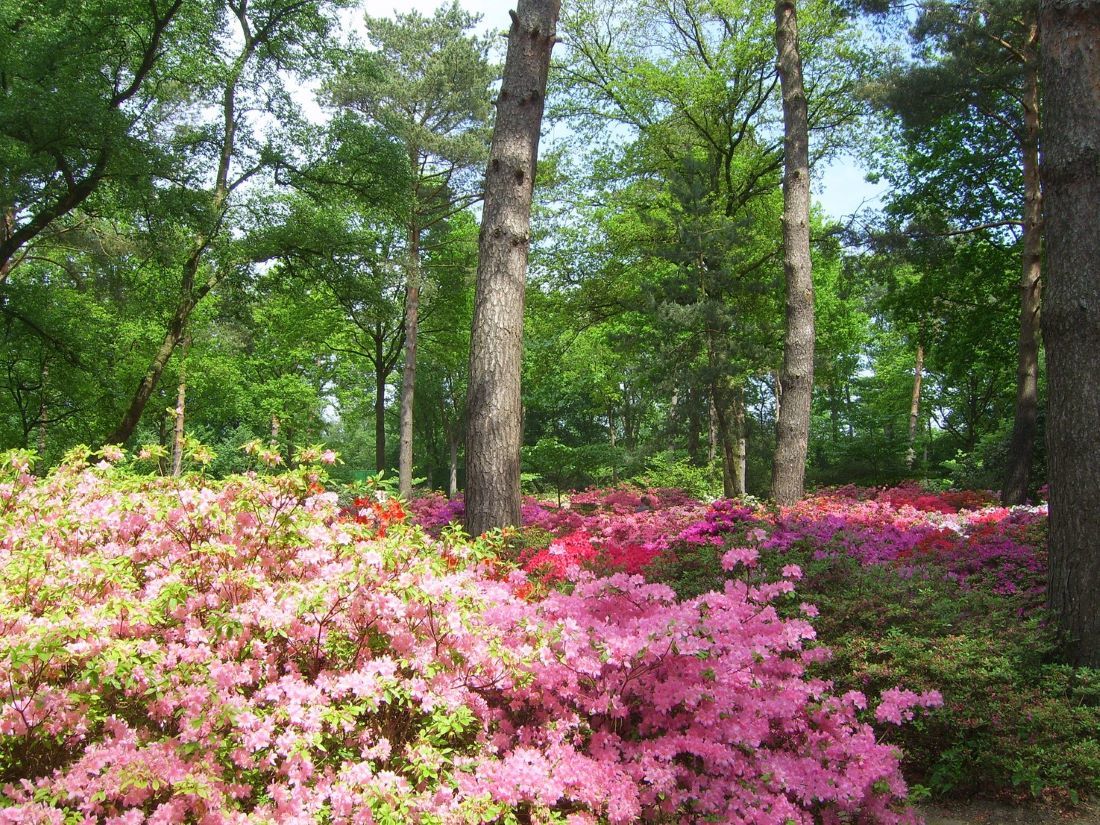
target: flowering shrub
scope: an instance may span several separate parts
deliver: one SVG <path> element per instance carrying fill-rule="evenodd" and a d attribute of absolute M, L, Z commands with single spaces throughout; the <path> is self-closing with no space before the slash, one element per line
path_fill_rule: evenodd
<path fill-rule="evenodd" d="M 0 711 L 0 822 L 209 823 L 280 822 L 381 823 L 723 821 L 766 823 L 909 822 L 896 754 L 856 718 L 866 699 L 856 691 L 837 696 L 805 671 L 823 652 L 802 647 L 814 631 L 803 619 L 783 618 L 772 603 L 794 588 L 790 579 L 754 584 L 731 579 L 721 591 L 680 602 L 669 588 L 626 575 L 578 577 L 573 592 L 531 602 L 519 597 L 526 576 L 488 561 L 485 543 L 434 539 L 403 524 L 395 509 L 360 508 L 353 518 L 343 517 L 334 494 L 316 491 L 320 473 L 309 468 L 274 477 L 240 476 L 221 482 L 131 476 L 111 464 L 123 458 L 115 454 L 92 466 L 69 462 L 41 481 L 29 477 L 25 458 L 7 463 L 0 485 L 0 677 L 6 688 Z"/>
<path fill-rule="evenodd" d="M 452 500 L 437 492 L 433 492 L 414 499 L 409 503 L 409 515 L 414 522 L 433 535 L 438 536 L 441 529 L 450 524 L 460 522 L 464 515 L 464 500 L 461 495 Z"/>
<path fill-rule="evenodd" d="M 927 791 L 940 794 L 976 791 L 1067 795 L 1100 791 L 1100 672 L 1053 666 L 1057 642 L 1041 625 L 1046 569 L 1046 507 L 1002 508 L 990 494 L 962 491 L 930 492 L 911 484 L 889 489 L 848 487 L 822 491 L 793 506 L 778 511 L 736 501 L 700 502 L 644 490 L 591 490 L 572 495 L 564 508 L 528 499 L 522 508 L 529 548 L 519 557 L 531 575 L 553 586 L 577 566 L 594 571 L 642 571 L 649 580 L 671 584 L 684 599 L 722 588 L 729 574 L 722 564 L 737 564 L 737 577 L 757 585 L 782 576 L 799 582 L 799 597 L 782 597 L 773 604 L 786 616 L 814 617 L 819 639 L 835 653 L 830 660 L 813 665 L 813 673 L 832 680 L 838 689 L 884 694 L 884 703 L 865 717 L 876 726 L 880 740 L 904 746 L 907 774 Z M 895 725 L 909 717 L 913 691 L 942 690 L 945 706 L 916 725 Z M 526 595 L 548 591 L 540 586 L 519 591 Z"/>
<path fill-rule="evenodd" d="M 406 519 L 407 515 L 404 508 L 398 499 L 384 495 L 380 497 L 359 497 L 354 500 L 351 509 L 355 523 L 371 525 L 379 536 L 385 536 L 387 531 L 390 526 L 403 523 Z"/>

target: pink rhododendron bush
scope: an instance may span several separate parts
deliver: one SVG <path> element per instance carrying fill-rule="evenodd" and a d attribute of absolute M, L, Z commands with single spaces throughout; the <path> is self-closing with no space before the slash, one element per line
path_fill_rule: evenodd
<path fill-rule="evenodd" d="M 821 491 L 782 511 L 728 500 L 705 504 L 674 490 L 595 489 L 572 495 L 566 507 L 527 498 L 522 511 L 524 527 L 547 531 L 547 546 L 531 548 L 518 559 L 528 572 L 558 582 L 574 564 L 598 572 L 650 573 L 655 562 L 658 576 L 692 548 L 748 544 L 770 554 L 809 549 L 816 559 L 847 556 L 864 565 L 889 565 L 903 575 L 946 577 L 966 584 L 989 583 L 1003 595 L 1026 594 L 1038 603 L 1045 587 L 1046 554 L 1034 531 L 1045 527 L 1046 506 L 1012 509 L 995 506 L 990 495 L 971 491 L 929 492 L 913 484 L 881 489 L 851 486 Z M 462 517 L 462 501 L 433 494 L 412 502 L 413 520 L 434 532 Z"/>
<path fill-rule="evenodd" d="M 858 717 L 868 701 L 858 692 L 834 695 L 827 683 L 807 677 L 806 666 L 826 653 L 805 646 L 815 633 L 805 619 L 778 616 L 773 602 L 794 589 L 797 569 L 775 582 L 740 575 L 753 551 L 727 552 L 724 590 L 681 601 L 667 587 L 621 573 L 603 579 L 569 570 L 573 589 L 528 601 L 524 574 L 497 562 L 490 542 L 433 538 L 403 523 L 378 524 L 393 507 L 348 514 L 309 467 L 276 477 L 241 476 L 218 482 L 136 476 L 118 464 L 71 461 L 40 481 L 28 476 L 26 460 L 17 456 L 6 463 L 0 488 L 0 685 L 0 823 L 334 822 L 341 823 L 609 822 L 890 823 L 911 821 L 895 754 Z M 892 689 L 874 711 L 880 720 L 900 722 L 937 697 Z"/>

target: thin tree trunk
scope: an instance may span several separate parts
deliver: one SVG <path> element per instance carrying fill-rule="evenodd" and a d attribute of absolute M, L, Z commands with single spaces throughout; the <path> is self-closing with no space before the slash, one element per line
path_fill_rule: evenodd
<path fill-rule="evenodd" d="M 0 245 L 7 243 L 14 234 L 15 230 L 15 211 L 13 207 L 7 206 L 0 215 Z M 12 254 L 0 257 L 0 284 L 5 283 L 12 267 L 11 257 L 15 250 L 13 250 Z"/>
<path fill-rule="evenodd" d="M 457 426 L 449 423 L 446 428 L 449 452 L 449 468 L 448 491 L 448 498 L 452 499 L 456 497 L 458 489 L 457 475 L 458 461 L 458 445 Z"/>
<path fill-rule="evenodd" d="M 716 429 L 716 434 L 722 453 L 723 497 L 732 499 L 738 495 L 736 484 L 737 465 L 738 461 L 734 444 L 736 437 L 731 431 L 730 413 L 732 408 L 727 409 L 723 395 L 715 384 L 711 385 L 711 400 Z"/>
<path fill-rule="evenodd" d="M 692 464 L 700 464 L 700 417 L 698 403 L 698 392 L 689 388 L 687 398 L 688 402 L 687 433 L 687 451 Z"/>
<path fill-rule="evenodd" d="M 420 295 L 420 228 L 414 219 L 408 226 L 408 261 L 405 312 L 405 353 L 400 406 L 399 439 L 399 494 L 406 500 L 410 499 L 412 494 L 413 458 L 413 424 L 419 303 Z M 415 160 L 416 150 L 412 149 L 409 154 Z"/>
<path fill-rule="evenodd" d="M 47 446 L 48 424 L 47 420 L 48 414 L 48 404 L 47 391 L 49 375 L 48 360 L 43 359 L 41 373 L 41 380 L 40 399 L 37 424 L 37 463 L 40 473 L 44 471 L 46 464 L 45 458 Z"/>
<path fill-rule="evenodd" d="M 228 79 L 222 95 L 222 123 L 223 131 L 210 200 L 211 212 L 218 217 L 212 221 L 208 230 L 196 234 L 189 256 L 183 263 L 181 285 L 176 307 L 163 340 L 139 385 L 119 425 L 106 439 L 106 443 L 123 444 L 129 440 L 137 426 L 146 405 L 157 385 L 168 361 L 182 339 L 190 315 L 199 302 L 214 289 L 228 270 L 217 271 L 196 288 L 195 281 L 204 256 L 222 223 L 231 189 L 229 177 L 236 146 L 236 137 L 239 121 L 236 115 L 236 92 L 246 66 L 260 44 L 245 26 L 242 32 L 244 39 L 243 50 L 235 62 L 233 72 Z"/>
<path fill-rule="evenodd" d="M 385 366 L 384 355 L 384 342 L 380 332 L 374 337 L 375 349 L 375 396 L 374 407 L 375 429 L 375 455 L 376 473 L 382 473 L 386 468 L 385 398 L 388 373 Z"/>
<path fill-rule="evenodd" d="M 466 522 L 469 533 L 476 535 L 489 529 L 520 524 L 520 450 L 522 438 L 522 413 L 520 391 L 524 296 L 530 232 L 530 214 L 548 70 L 561 0 L 519 0 L 517 12 L 512 13 L 512 23 L 487 172 L 471 341 L 468 400 Z"/>
<path fill-rule="evenodd" d="M 810 424 L 813 383 L 814 333 L 814 302 L 809 240 L 809 167 L 807 102 L 803 84 L 795 3 L 791 0 L 779 0 L 775 6 L 778 69 L 782 91 L 784 119 L 784 210 L 783 214 L 784 266 L 786 281 L 786 322 L 783 370 L 779 381 L 777 435 L 773 475 L 773 496 L 780 505 L 791 505 L 802 497 Z"/>
<path fill-rule="evenodd" d="M 906 461 L 908 467 L 912 467 L 915 460 L 915 440 L 919 417 L 923 370 L 924 355 L 923 344 L 918 342 L 915 359 L 914 377 L 909 416 L 908 435 L 908 446 Z"/>
<path fill-rule="evenodd" d="M 930 453 L 930 447 L 932 439 L 932 422 L 930 416 L 927 421 L 926 431 L 926 435 L 924 443 L 923 456 L 923 463 L 925 468 L 929 467 Z"/>
<path fill-rule="evenodd" d="M 1094 210 L 1100 195 L 1100 0 L 1040 0 L 1041 63 L 1044 112 L 1042 179 L 1045 208 L 1047 283 L 1042 322 L 1047 367 L 1048 413 L 1046 430 L 1049 476 L 1049 565 L 1048 602 L 1067 641 L 1070 662 L 1100 668 L 1100 490 L 1100 462 L 1096 458 L 1100 437 L 1100 333 L 1100 226 Z"/>
<path fill-rule="evenodd" d="M 189 341 L 185 340 L 182 348 L 175 416 L 172 461 L 172 476 L 179 476 L 182 471 L 182 464 L 185 428 L 186 388 L 186 367 L 189 348 Z"/>
<path fill-rule="evenodd" d="M 708 465 L 713 465 L 717 454 L 717 448 L 719 439 L 717 413 L 713 396 L 710 396 L 708 402 Z"/>
<path fill-rule="evenodd" d="M 1042 207 L 1039 168 L 1039 136 L 1040 132 L 1038 66 L 1032 62 L 1026 67 L 1027 75 L 1023 108 L 1025 132 L 1022 144 L 1022 164 L 1025 194 L 1023 214 L 1022 253 L 1017 379 L 1014 425 L 1009 447 L 1007 472 L 1002 491 L 1002 503 L 1006 505 L 1024 504 L 1027 499 L 1031 465 L 1038 428 L 1038 371 L 1040 328 Z"/>
<path fill-rule="evenodd" d="M 847 436 L 850 441 L 854 437 L 854 429 L 851 414 L 852 403 L 851 392 L 851 383 L 845 382 L 844 393 L 845 408 Z"/>
<path fill-rule="evenodd" d="M 183 295 L 171 320 L 162 342 L 140 382 L 119 424 L 106 439 L 107 444 L 125 444 L 132 436 L 169 360 L 183 338 L 187 320 L 194 306 L 194 302 L 190 296 Z"/>
<path fill-rule="evenodd" d="M 733 459 L 732 467 L 733 487 L 736 496 L 743 496 L 747 491 L 747 451 L 746 418 L 744 402 L 744 387 L 738 387 L 733 394 L 732 415 Z"/>
<path fill-rule="evenodd" d="M 617 484 L 617 479 L 616 444 L 616 431 L 614 413 L 613 409 L 609 407 L 607 416 L 608 422 L 609 442 L 611 450 L 612 470 L 612 482 Z"/>
<path fill-rule="evenodd" d="M 167 415 L 167 410 L 163 410 L 157 417 L 157 444 L 163 448 L 167 448 L 168 444 Z M 157 472 L 161 475 L 165 475 L 169 468 L 164 457 L 158 457 L 157 462 Z"/>

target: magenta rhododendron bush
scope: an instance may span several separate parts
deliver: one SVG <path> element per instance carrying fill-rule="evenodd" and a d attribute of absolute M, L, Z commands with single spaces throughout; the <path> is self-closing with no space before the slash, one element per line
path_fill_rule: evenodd
<path fill-rule="evenodd" d="M 794 589 L 797 569 L 773 583 L 732 575 L 722 591 L 679 602 L 668 588 L 622 573 L 601 579 L 572 569 L 573 591 L 527 601 L 524 574 L 499 565 L 489 542 L 431 538 L 412 526 L 351 518 L 308 468 L 274 478 L 238 477 L 222 482 L 134 476 L 105 460 L 93 467 L 74 462 L 37 481 L 18 457 L 7 464 L 0 492 L 0 685 L 0 822 L 210 823 L 261 822 L 399 823 L 562 822 L 896 823 L 910 821 L 896 756 L 856 716 L 868 703 L 861 694 L 832 695 L 828 684 L 808 678 L 804 668 L 824 651 L 805 647 L 814 630 L 805 620 L 779 617 L 772 602 Z M 883 698 L 878 717 L 897 722 L 936 697 L 896 691 Z M 726 557 L 733 574 L 754 557 L 748 549 Z"/>
<path fill-rule="evenodd" d="M 881 489 L 849 486 L 820 492 L 780 511 L 724 499 L 707 504 L 669 490 L 634 491 L 627 489 L 595 490 L 573 495 L 565 507 L 529 499 L 523 504 L 523 525 L 548 531 L 554 538 L 548 547 L 529 551 L 520 559 L 526 570 L 555 582 L 573 565 L 597 571 L 643 573 L 654 560 L 667 559 L 685 547 L 747 541 L 764 551 L 782 553 L 794 547 L 810 548 L 817 559 L 846 555 L 865 565 L 892 565 L 902 576 L 929 575 L 951 578 L 963 584 L 988 583 L 1001 595 L 1025 594 L 1038 601 L 1045 587 L 1047 554 L 1032 532 L 1046 521 L 1046 506 L 1006 508 L 993 505 L 991 496 L 971 491 L 930 492 L 913 485 Z M 412 502 L 413 519 L 433 532 L 462 516 L 462 502 L 433 495 Z"/>

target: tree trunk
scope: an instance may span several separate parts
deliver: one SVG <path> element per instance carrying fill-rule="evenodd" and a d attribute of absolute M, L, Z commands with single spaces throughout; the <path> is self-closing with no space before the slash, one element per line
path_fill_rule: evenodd
<path fill-rule="evenodd" d="M 779 380 L 777 434 L 773 475 L 773 496 L 778 504 L 790 505 L 802 498 L 810 424 L 813 383 L 814 335 L 814 302 L 809 240 L 809 208 L 810 204 L 807 102 L 803 84 L 795 3 L 791 0 L 780 0 L 775 5 L 776 37 L 779 76 L 782 90 L 784 119 L 784 210 L 783 214 L 784 264 L 786 283 L 786 322 L 783 369 Z"/>
<path fill-rule="evenodd" d="M 37 456 L 37 467 L 40 474 L 44 474 L 46 465 L 45 457 L 47 446 L 48 422 L 47 423 L 48 411 L 47 389 L 49 376 L 48 360 L 43 359 L 41 373 L 41 386 L 39 400 L 39 407 L 37 423 L 37 442 L 36 446 Z"/>
<path fill-rule="evenodd" d="M 708 466 L 714 463 L 717 453 L 717 447 L 719 438 L 718 429 L 717 413 L 713 396 L 711 396 L 708 403 Z"/>
<path fill-rule="evenodd" d="M 687 396 L 688 407 L 687 428 L 687 449 L 690 462 L 696 465 L 700 464 L 700 417 L 698 403 L 698 392 L 689 388 Z"/>
<path fill-rule="evenodd" d="M 405 311 L 405 353 L 400 406 L 399 439 L 399 495 L 406 500 L 411 499 L 413 468 L 413 422 L 420 285 L 420 228 L 414 219 L 408 227 L 408 260 Z M 415 159 L 416 151 L 410 149 L 410 155 Z"/>
<path fill-rule="evenodd" d="M 739 387 L 734 391 L 732 410 L 733 460 L 732 467 L 733 485 L 736 496 L 743 496 L 747 491 L 747 450 L 746 417 L 744 402 L 744 387 Z"/>
<path fill-rule="evenodd" d="M 918 343 L 916 352 L 913 385 L 909 415 L 908 436 L 908 448 L 906 458 L 906 465 L 911 468 L 915 460 L 915 442 L 917 426 L 919 422 L 920 403 L 923 371 L 924 354 L 923 345 Z"/>
<path fill-rule="evenodd" d="M 715 431 L 716 449 L 720 444 L 722 457 L 721 465 L 722 469 L 723 498 L 732 498 L 736 496 L 734 485 L 733 468 L 735 459 L 729 427 L 728 412 L 721 401 L 716 387 L 712 385 L 711 392 L 711 407 Z"/>
<path fill-rule="evenodd" d="M 181 475 L 184 442 L 185 426 L 186 392 L 186 367 L 189 341 L 184 340 L 182 349 L 177 396 L 177 404 L 175 410 L 175 417 L 171 475 L 177 476 Z"/>
<path fill-rule="evenodd" d="M 609 445 L 611 449 L 612 471 L 612 482 L 617 483 L 616 448 L 616 433 L 614 413 L 613 409 L 609 407 L 607 415 L 609 438 Z"/>
<path fill-rule="evenodd" d="M 15 227 L 15 211 L 13 207 L 7 206 L 0 215 L 0 245 L 7 243 L 10 238 L 14 235 Z M 0 256 L 0 284 L 6 282 L 12 266 L 11 255 Z"/>
<path fill-rule="evenodd" d="M 385 398 L 388 373 L 384 360 L 384 341 L 380 333 L 374 337 L 375 349 L 375 399 L 374 406 L 375 428 L 375 455 L 376 473 L 382 473 L 386 468 Z"/>
<path fill-rule="evenodd" d="M 712 385 L 712 408 L 715 422 L 717 439 L 722 448 L 723 495 L 727 498 L 734 498 L 745 494 L 745 413 L 743 403 L 743 390 L 739 388 L 733 391 L 731 403 L 727 406 L 717 388 Z"/>
<path fill-rule="evenodd" d="M 165 367 L 184 336 L 184 327 L 196 303 L 191 296 L 187 295 L 181 297 L 161 344 L 154 356 L 118 426 L 106 439 L 104 443 L 124 445 L 131 438 L 140 420 L 142 414 L 159 381 Z"/>
<path fill-rule="evenodd" d="M 1041 59 L 1044 117 L 1042 174 L 1047 254 L 1047 286 L 1041 326 L 1046 347 L 1048 396 L 1047 439 L 1049 478 L 1049 604 L 1066 639 L 1071 663 L 1100 668 L 1100 484 L 1097 447 L 1100 443 L 1100 275 L 1100 226 L 1095 213 L 1100 193 L 1100 0 L 1040 0 Z"/>
<path fill-rule="evenodd" d="M 1023 216 L 1022 253 L 1016 404 L 1014 424 L 1009 448 L 1007 473 L 1002 490 L 1002 503 L 1006 505 L 1023 504 L 1027 501 L 1030 470 L 1037 433 L 1038 407 L 1038 370 L 1040 327 L 1042 206 L 1039 170 L 1039 99 L 1038 66 L 1032 62 L 1026 68 L 1027 74 L 1023 106 L 1025 132 L 1022 144 L 1022 165 L 1025 194 Z"/>
<path fill-rule="evenodd" d="M 472 330 L 468 397 L 466 522 L 469 533 L 476 535 L 489 529 L 520 524 L 520 450 L 522 438 L 522 414 L 520 392 L 524 297 L 530 230 L 530 213 L 549 62 L 561 0 L 519 0 L 512 23 L 487 172 Z"/>
<path fill-rule="evenodd" d="M 449 452 L 449 468 L 448 491 L 448 498 L 453 499 L 456 497 L 458 488 L 457 478 L 458 456 L 458 437 L 456 431 L 457 427 L 452 424 L 448 424 L 446 430 Z"/>
<path fill-rule="evenodd" d="M 146 405 L 159 381 L 165 366 L 183 337 L 186 326 L 192 312 L 208 293 L 216 287 L 227 270 L 221 273 L 215 272 L 196 288 L 195 281 L 204 257 L 214 236 L 221 227 L 228 199 L 232 188 L 229 183 L 230 168 L 234 157 L 238 124 L 236 106 L 237 87 L 246 65 L 256 50 L 257 42 L 245 26 L 244 49 L 235 64 L 222 95 L 222 122 L 223 132 L 210 200 L 212 211 L 217 217 L 206 231 L 198 232 L 194 238 L 190 254 L 183 264 L 180 292 L 176 307 L 163 340 L 139 385 L 119 425 L 106 439 L 106 443 L 123 444 L 129 440 L 137 426 Z"/>

